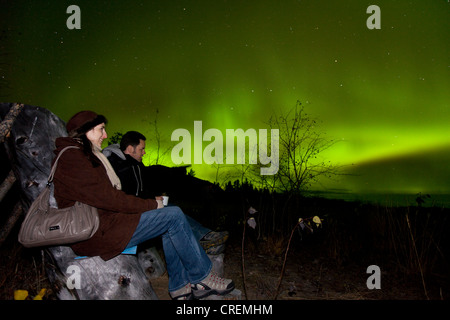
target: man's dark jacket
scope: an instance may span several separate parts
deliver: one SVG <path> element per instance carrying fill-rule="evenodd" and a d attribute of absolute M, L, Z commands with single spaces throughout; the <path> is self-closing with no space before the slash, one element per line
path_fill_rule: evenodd
<path fill-rule="evenodd" d="M 124 153 L 120 150 L 119 145 L 115 144 L 104 149 L 103 152 L 110 162 L 116 173 L 121 181 L 123 191 L 128 194 L 134 195 L 141 198 L 148 198 L 156 196 L 148 189 L 144 187 L 144 180 L 146 179 L 147 169 L 144 164 L 136 160 L 132 157 Z"/>
<path fill-rule="evenodd" d="M 190 193 L 196 188 L 190 188 L 185 186 L 192 186 L 192 183 L 188 184 L 185 167 L 175 168 L 170 168 L 165 166 L 159 165 L 146 166 L 141 162 L 122 152 L 118 144 L 114 144 L 107 147 L 103 150 L 103 154 L 107 157 L 116 173 L 121 181 L 122 189 L 125 193 L 137 196 L 146 199 L 154 199 L 155 196 L 160 196 L 165 193 L 172 197 L 172 201 L 186 197 L 189 198 Z"/>

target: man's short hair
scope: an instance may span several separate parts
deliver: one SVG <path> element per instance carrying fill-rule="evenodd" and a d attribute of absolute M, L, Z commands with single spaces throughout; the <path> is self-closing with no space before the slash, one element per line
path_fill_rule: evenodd
<path fill-rule="evenodd" d="M 120 149 L 124 152 L 129 145 L 135 147 L 140 144 L 140 140 L 146 141 L 146 137 L 142 134 L 136 131 L 127 131 L 122 137 L 120 144 Z"/>

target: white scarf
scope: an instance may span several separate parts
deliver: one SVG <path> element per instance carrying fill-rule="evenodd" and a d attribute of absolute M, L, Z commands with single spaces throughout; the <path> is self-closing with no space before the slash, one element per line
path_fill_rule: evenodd
<path fill-rule="evenodd" d="M 97 147 L 98 146 L 93 145 L 93 152 L 102 163 L 104 166 L 106 170 L 108 176 L 114 188 L 118 189 L 116 190 L 121 190 L 121 183 L 119 178 L 112 167 L 109 161 L 106 157 L 101 151 L 101 148 Z"/>

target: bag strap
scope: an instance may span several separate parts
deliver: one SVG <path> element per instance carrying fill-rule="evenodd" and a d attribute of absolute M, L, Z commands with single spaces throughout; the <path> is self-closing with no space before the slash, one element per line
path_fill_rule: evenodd
<path fill-rule="evenodd" d="M 59 153 L 52 167 L 51 172 L 48 178 L 47 186 L 51 186 L 49 185 L 53 182 L 54 174 L 55 173 L 57 164 L 60 157 L 67 149 L 79 149 L 79 147 L 73 146 L 68 146 L 64 148 L 59 152 Z"/>

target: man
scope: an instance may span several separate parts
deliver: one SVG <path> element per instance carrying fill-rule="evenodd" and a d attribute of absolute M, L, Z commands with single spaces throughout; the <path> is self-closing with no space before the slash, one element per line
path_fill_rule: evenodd
<path fill-rule="evenodd" d="M 145 154 L 145 145 L 146 137 L 140 133 L 135 131 L 130 131 L 123 135 L 120 144 L 111 145 L 104 149 L 103 152 L 110 162 L 121 182 L 123 191 L 141 198 L 153 198 L 156 196 L 161 196 L 163 191 L 167 190 L 168 186 L 164 185 L 165 180 L 163 177 L 157 178 L 155 185 L 151 186 L 145 178 L 145 173 L 149 168 L 142 163 L 142 158 Z M 215 232 L 205 227 L 190 217 L 186 215 L 187 220 L 191 226 L 193 232 L 201 245 L 205 250 L 207 254 L 219 254 L 224 251 L 226 241 L 229 235 L 227 231 L 219 232 Z"/>

